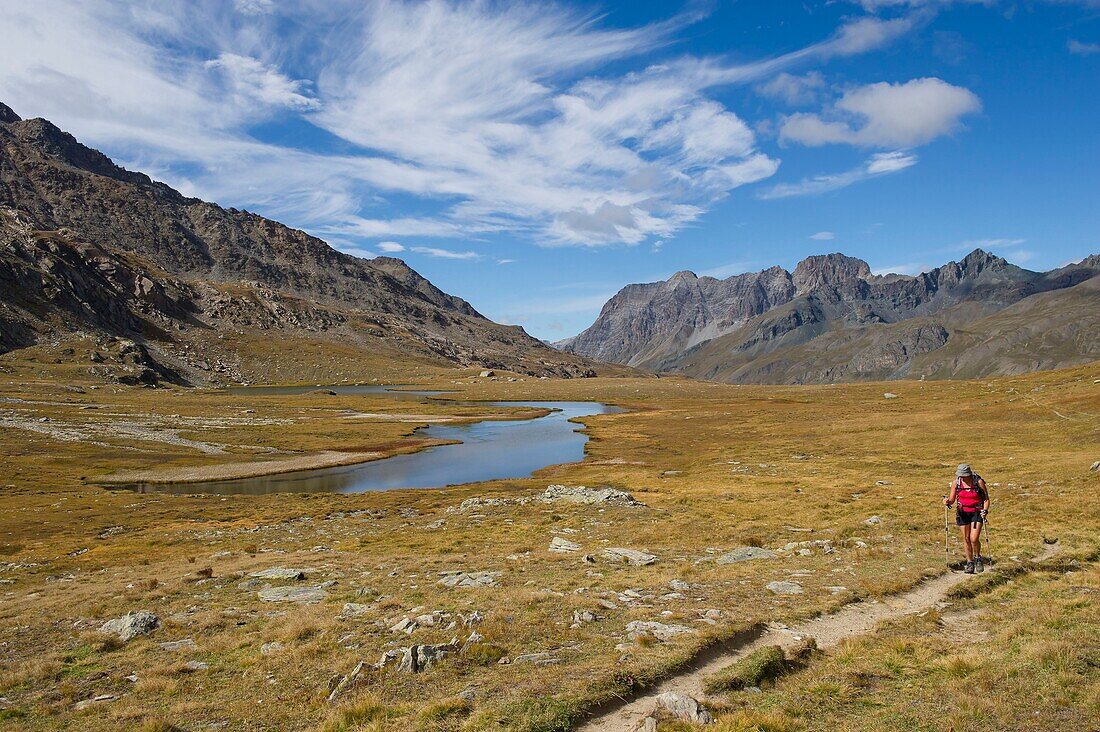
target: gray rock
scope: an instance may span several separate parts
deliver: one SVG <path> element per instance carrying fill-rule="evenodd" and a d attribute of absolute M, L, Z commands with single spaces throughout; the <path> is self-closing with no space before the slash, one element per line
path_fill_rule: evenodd
<path fill-rule="evenodd" d="M 618 547 L 611 547 L 603 551 L 603 555 L 607 558 L 615 561 L 626 562 L 635 566 L 644 566 L 652 564 L 658 561 L 658 558 L 654 555 L 644 551 Z"/>
<path fill-rule="evenodd" d="M 873 515 L 862 522 L 868 525 L 875 525 L 881 523 L 882 519 L 877 515 Z"/>
<path fill-rule="evenodd" d="M 626 625 L 627 636 L 634 640 L 642 636 L 652 636 L 662 643 L 678 635 L 686 633 L 692 633 L 696 631 L 690 627 L 679 625 L 669 625 L 654 621 L 632 621 Z"/>
<path fill-rule="evenodd" d="M 531 664 L 537 666 L 546 666 L 561 663 L 561 659 L 555 658 L 550 652 L 534 652 L 536 653 L 521 654 L 516 656 L 512 661 L 513 664 Z"/>
<path fill-rule="evenodd" d="M 76 703 L 73 710 L 80 711 L 94 705 L 116 700 L 118 699 L 118 695 L 106 694 L 102 694 L 90 699 L 86 699 Z"/>
<path fill-rule="evenodd" d="M 196 650 L 198 646 L 192 638 L 186 638 L 178 641 L 172 641 L 159 643 L 160 648 L 167 651 Z"/>
<path fill-rule="evenodd" d="M 495 376 L 495 372 L 491 370 L 484 370 L 479 373 L 479 377 L 483 378 L 487 378 Z"/>
<path fill-rule="evenodd" d="M 549 485 L 542 495 L 541 500 L 545 502 L 567 502 L 587 505 L 600 504 L 608 504 L 628 506 L 644 506 L 644 504 L 638 501 L 628 492 L 608 487 L 600 488 L 590 488 L 582 486 Z"/>
<path fill-rule="evenodd" d="M 793 594 L 802 594 L 804 590 L 802 586 L 797 582 L 785 581 L 774 581 L 766 584 L 767 589 L 776 594 L 792 595 Z"/>
<path fill-rule="evenodd" d="M 717 564 L 722 565 L 760 559 L 775 559 L 779 555 L 769 550 L 757 547 L 746 546 L 737 548 L 720 556 L 715 560 Z"/>
<path fill-rule="evenodd" d="M 192 660 L 186 662 L 183 667 L 184 671 L 189 673 L 208 670 L 210 665 L 206 662 Z"/>
<path fill-rule="evenodd" d="M 260 650 L 261 655 L 265 656 L 274 654 L 285 650 L 285 646 L 281 643 L 277 641 L 274 641 L 261 645 Z"/>
<path fill-rule="evenodd" d="M 107 621 L 99 628 L 99 632 L 118 636 L 121 641 L 128 642 L 141 635 L 145 635 L 152 632 L 160 626 L 160 619 L 154 614 L 148 611 L 142 610 L 128 613 L 124 616 Z"/>
<path fill-rule="evenodd" d="M 497 577 L 501 576 L 503 572 L 495 571 L 465 572 L 460 571 L 449 571 L 440 573 L 443 577 L 438 582 L 440 586 L 451 588 L 463 588 L 486 587 L 495 585 Z"/>
<path fill-rule="evenodd" d="M 253 578 L 265 580 L 301 580 L 305 578 L 305 571 L 291 568 L 275 567 L 255 572 L 248 575 Z"/>
<path fill-rule="evenodd" d="M 658 695 L 656 700 L 657 706 L 666 710 L 677 720 L 695 724 L 711 724 L 714 720 L 712 715 L 693 697 L 673 691 L 669 691 Z"/>
<path fill-rule="evenodd" d="M 558 536 L 554 536 L 550 543 L 549 551 L 560 553 L 570 553 L 578 551 L 581 549 L 581 545 Z"/>
<path fill-rule="evenodd" d="M 883 394 L 883 398 L 888 399 L 894 399 L 898 398 L 898 395 L 890 392 L 887 392 Z"/>
<path fill-rule="evenodd" d="M 310 604 L 322 601 L 327 597 L 327 593 L 322 587 L 306 587 L 285 586 L 279 587 L 264 588 L 258 592 L 259 598 L 264 601 L 273 602 L 294 602 L 302 604 Z"/>
<path fill-rule="evenodd" d="M 398 665 L 398 670 L 413 673 L 419 673 L 431 667 L 451 653 L 455 651 L 455 644 L 449 642 L 448 644 L 426 645 L 416 645 L 406 648 Z"/>
<path fill-rule="evenodd" d="M 348 602 L 344 604 L 341 614 L 346 617 L 353 617 L 365 615 L 370 611 L 372 606 L 365 604 Z"/>
<path fill-rule="evenodd" d="M 1093 472 L 1100 472 L 1100 460 L 1099 460 L 1095 462 L 1090 466 L 1090 471 Z"/>

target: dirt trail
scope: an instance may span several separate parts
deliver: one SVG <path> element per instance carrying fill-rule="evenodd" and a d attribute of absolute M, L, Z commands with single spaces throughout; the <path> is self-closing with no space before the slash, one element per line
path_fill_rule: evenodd
<path fill-rule="evenodd" d="M 973 577 L 961 572 L 950 572 L 921 583 L 909 591 L 880 600 L 870 599 L 847 605 L 835 612 L 789 627 L 779 624 L 769 624 L 761 634 L 752 636 L 743 643 L 728 647 L 720 654 L 706 656 L 679 674 L 667 679 L 638 696 L 624 700 L 616 706 L 599 710 L 595 716 L 575 729 L 579 732 L 634 732 L 642 728 L 643 720 L 653 711 L 658 694 L 673 691 L 705 701 L 704 680 L 748 654 L 764 646 L 777 645 L 786 649 L 795 646 L 804 638 L 813 637 L 820 649 L 828 649 L 849 638 L 870 632 L 882 621 L 942 606 L 946 592 Z M 1059 549 L 1056 544 L 1047 546 L 1032 562 L 1040 562 L 1053 556 Z"/>

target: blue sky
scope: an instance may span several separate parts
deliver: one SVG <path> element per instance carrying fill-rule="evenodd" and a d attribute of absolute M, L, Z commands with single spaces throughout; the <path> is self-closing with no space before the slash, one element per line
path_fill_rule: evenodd
<path fill-rule="evenodd" d="M 983 247 L 1031 269 L 1047 269 L 1100 251 L 1100 0 L 890 0 L 549 3 L 262 0 L 127 3 L 0 0 L 0 98 L 24 117 L 44 116 L 133 169 L 141 169 L 192 195 L 260 213 L 312 232 L 351 254 L 400 256 L 443 289 L 462 296 L 486 315 L 553 341 L 589 326 L 604 301 L 626 283 L 663 279 L 682 268 L 721 277 L 778 264 L 789 267 L 808 254 L 839 250 L 868 260 L 875 271 L 915 273 Z"/>

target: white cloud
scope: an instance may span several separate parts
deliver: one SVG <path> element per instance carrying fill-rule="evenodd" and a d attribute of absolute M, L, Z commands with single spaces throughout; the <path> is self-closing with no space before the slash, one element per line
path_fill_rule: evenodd
<path fill-rule="evenodd" d="M 251 15 L 260 15 L 272 12 L 275 6 L 274 0 L 235 0 L 235 6 L 240 13 Z"/>
<path fill-rule="evenodd" d="M 380 251 L 388 253 L 397 253 L 405 251 L 405 247 L 398 242 L 388 241 L 383 241 L 378 244 L 377 247 Z"/>
<path fill-rule="evenodd" d="M 819 71 L 811 71 L 802 75 L 795 75 L 785 72 L 780 73 L 768 81 L 756 87 L 757 92 L 764 96 L 783 101 L 792 106 L 800 106 L 815 102 L 826 86 L 825 79 Z"/>
<path fill-rule="evenodd" d="M 417 253 L 437 258 L 441 258 L 457 260 L 471 260 L 481 258 L 477 252 L 471 251 L 458 252 L 446 249 L 432 247 L 416 246 L 411 248 L 411 251 Z"/>
<path fill-rule="evenodd" d="M 796 183 L 786 183 L 778 184 L 762 192 L 758 197 L 765 200 L 786 198 L 798 196 L 819 194 L 839 189 L 870 178 L 903 170 L 916 164 L 918 158 L 914 155 L 903 150 L 884 153 L 877 153 L 873 155 L 857 168 L 837 174 L 820 175 L 804 179 Z"/>
<path fill-rule="evenodd" d="M 978 239 L 968 240 L 963 243 L 964 247 L 971 250 L 978 248 L 988 250 L 999 248 L 1015 246 L 1025 243 L 1027 239 L 1017 238 L 987 238 L 985 239 Z"/>
<path fill-rule="evenodd" d="M 822 231 L 814 234 L 809 237 L 810 239 L 820 241 L 825 241 L 832 240 L 836 237 L 833 232 L 826 231 Z"/>
<path fill-rule="evenodd" d="M 514 263 L 518 260 L 507 258 L 501 258 L 497 260 L 497 264 L 501 265 L 505 265 Z"/>
<path fill-rule="evenodd" d="M 910 18 L 863 18 L 843 24 L 830 38 L 776 58 L 737 64 L 725 58 L 676 57 L 647 68 L 636 61 L 637 55 L 668 44 L 693 14 L 638 28 L 612 29 L 601 18 L 565 5 L 338 0 L 332 2 L 240 0 L 234 3 L 144 3 L 43 0 L 8 11 L 0 28 L 0 96 L 22 115 L 43 115 L 131 167 L 151 171 L 190 194 L 252 209 L 345 242 L 386 237 L 456 237 L 504 230 L 544 244 L 594 246 L 672 236 L 734 189 L 773 176 L 780 162 L 759 151 L 753 131 L 710 92 L 719 85 L 758 82 L 799 64 L 851 55 L 883 46 L 914 27 Z M 286 121 L 315 124 L 338 138 L 332 152 L 257 141 L 252 131 L 278 114 Z M 396 208 L 381 197 L 392 194 L 412 203 Z"/>
<path fill-rule="evenodd" d="M 1075 39 L 1070 39 L 1067 43 L 1067 49 L 1072 54 L 1086 56 L 1100 54 L 1100 43 L 1094 43 L 1082 42 Z"/>
<path fill-rule="evenodd" d="M 304 93 L 306 82 L 291 80 L 276 69 L 263 63 L 257 59 L 232 53 L 222 53 L 216 58 L 205 62 L 206 68 L 219 70 L 223 72 L 230 88 L 234 93 L 267 105 L 303 110 L 314 109 L 318 102 Z"/>
<path fill-rule="evenodd" d="M 909 147 L 923 144 L 957 129 L 963 116 L 981 111 L 981 104 L 977 96 L 967 89 L 949 84 L 937 78 L 922 78 L 903 83 L 875 83 L 849 90 L 824 114 L 796 113 L 785 118 L 780 129 L 780 140 L 814 146 L 835 143 L 882 147 Z"/>

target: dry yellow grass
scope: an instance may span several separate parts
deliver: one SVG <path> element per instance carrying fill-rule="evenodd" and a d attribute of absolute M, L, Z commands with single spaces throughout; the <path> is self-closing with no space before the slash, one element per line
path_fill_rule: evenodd
<path fill-rule="evenodd" d="M 993 487 L 992 550 L 1000 558 L 1038 554 L 1044 536 L 1057 536 L 1067 553 L 1091 551 L 1097 542 L 1098 476 L 1088 468 L 1100 455 L 1100 365 L 1024 377 L 975 382 L 914 382 L 793 388 L 725 386 L 677 379 L 612 379 L 494 382 L 436 369 L 418 375 L 425 386 L 459 389 L 469 399 L 594 399 L 626 406 L 628 413 L 584 418 L 591 438 L 585 463 L 547 468 L 533 478 L 437 490 L 344 495 L 180 496 L 106 491 L 81 478 L 124 469 L 200 466 L 287 453 L 407 449 L 413 423 L 344 419 L 345 411 L 482 415 L 485 407 L 398 402 L 383 396 L 234 396 L 205 391 L 102 388 L 75 393 L 53 372 L 36 378 L 16 364 L 0 383 L 0 414 L 39 425 L 94 430 L 95 439 L 67 442 L 43 433 L 4 426 L 0 460 L 0 580 L 0 695 L 8 700 L 4 718 L 29 729 L 80 728 L 118 729 L 171 724 L 190 729 L 229 720 L 236 729 L 561 730 L 592 704 L 668 672 L 707 644 L 763 620 L 804 618 L 858 597 L 901 590 L 943 569 L 942 493 L 956 462 L 971 461 Z M 458 616 L 475 610 L 486 617 L 477 630 L 508 655 L 548 652 L 557 664 L 484 663 L 452 656 L 423 674 L 371 670 L 333 706 L 326 701 L 330 680 L 392 648 L 466 636 Z M 454 510 L 466 497 L 533 497 L 551 483 L 610 485 L 630 490 L 647 508 L 512 503 L 463 512 Z M 332 580 L 325 601 L 313 606 L 260 602 L 246 574 L 274 565 L 307 569 L 306 586 Z M 157 612 L 165 626 L 119 648 L 99 647 L 86 636 L 105 619 L 143 608 Z M 775 548 L 807 539 L 829 539 L 837 551 L 725 565 L 711 561 L 717 553 L 748 544 Z M 228 445 L 221 454 L 111 432 L 112 421 L 188 426 L 179 436 L 197 443 Z M 673 640 L 616 649 L 633 619 L 693 627 Z M 495 587 L 447 590 L 436 583 L 439 571 L 501 571 Z M 730 729 L 787 729 L 778 712 L 747 710 L 723 722 Z M 648 568 L 611 563 L 599 555 L 608 545 L 644 549 L 660 557 Z M 446 618 L 409 636 L 388 629 L 401 618 L 439 610 Z M 1073 664 L 1054 632 L 1051 643 L 1035 650 L 1040 666 Z M 793 577 L 805 587 L 802 595 L 774 596 L 763 585 Z M 583 545 L 578 554 L 555 554 L 546 549 L 555 534 Z M 158 643 L 191 637 L 198 649 L 166 652 Z M 574 610 L 594 612 L 598 619 L 572 628 Z M 345 601 L 368 606 L 363 615 L 343 616 Z M 102 694 L 118 697 L 76 710 L 77 703 Z M 691 589 L 668 597 L 673 579 L 689 583 Z M 711 608 L 722 611 L 714 626 L 700 619 Z M 263 656 L 259 647 L 274 640 L 285 647 Z M 966 673 L 970 657 L 960 652 L 955 672 Z M 186 661 L 202 661 L 208 668 L 183 673 Z M 836 687 L 860 689 L 857 676 Z"/>

